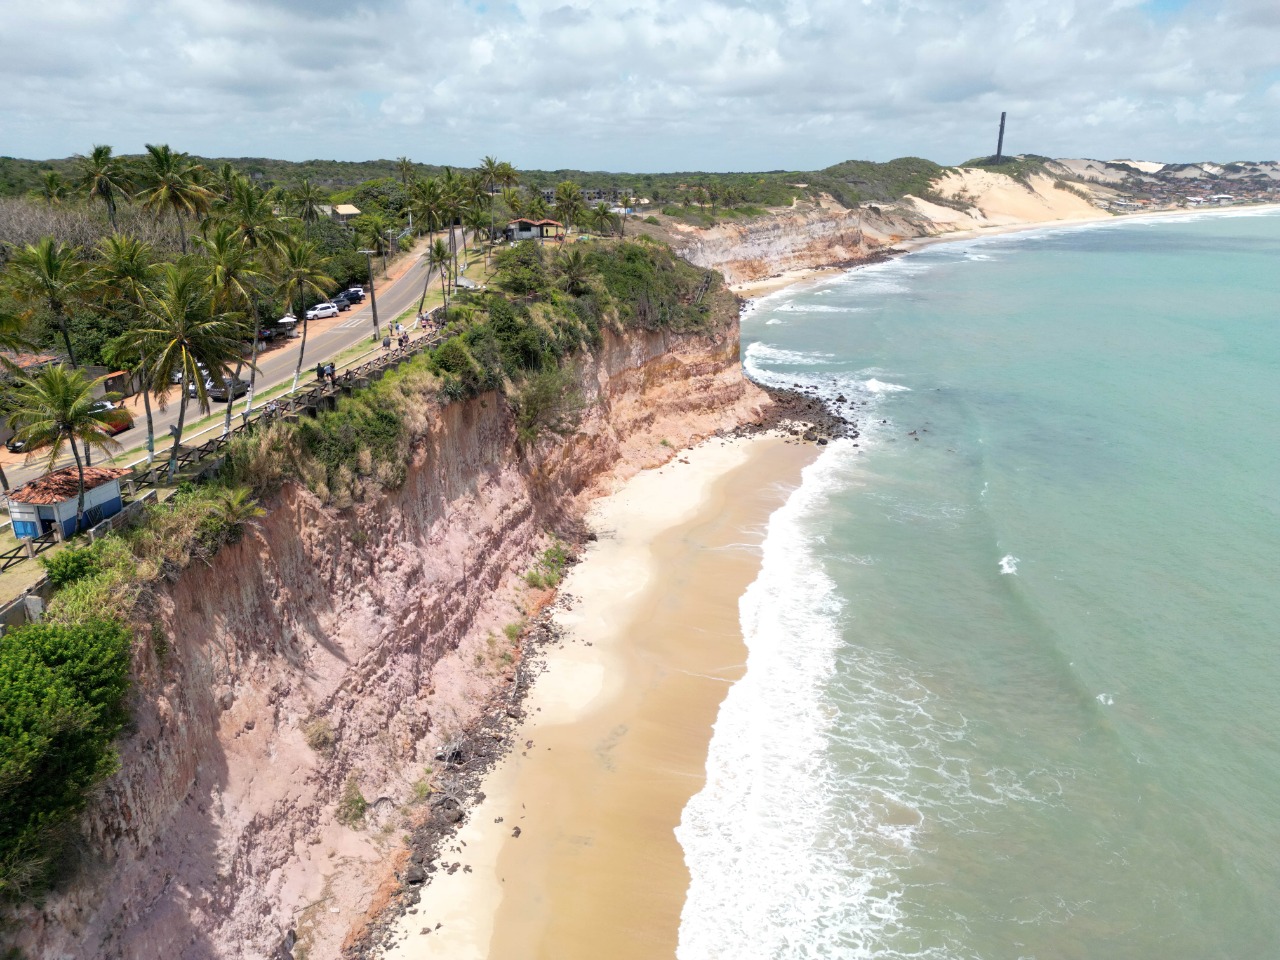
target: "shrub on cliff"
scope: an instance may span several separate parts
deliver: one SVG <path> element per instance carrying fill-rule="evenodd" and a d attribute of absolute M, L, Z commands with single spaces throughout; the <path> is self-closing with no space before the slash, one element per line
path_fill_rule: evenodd
<path fill-rule="evenodd" d="M 0 638 L 0 771 L 0 895 L 10 899 L 32 896 L 47 884 L 64 838 L 94 787 L 117 769 L 117 757 L 110 744 L 127 720 L 125 697 L 128 687 L 131 635 L 120 623 L 96 620 L 75 626 L 36 624 L 12 630 Z"/>

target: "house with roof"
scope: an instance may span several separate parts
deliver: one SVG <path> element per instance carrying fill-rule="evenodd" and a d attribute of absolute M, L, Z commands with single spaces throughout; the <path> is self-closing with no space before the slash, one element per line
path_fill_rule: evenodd
<path fill-rule="evenodd" d="M 535 220 L 526 218 L 519 218 L 509 222 L 504 231 L 504 235 L 508 241 L 559 239 L 565 236 L 565 228 L 560 222 L 548 219 Z"/>
<path fill-rule="evenodd" d="M 361 214 L 361 211 L 355 206 L 351 204 L 339 204 L 332 207 L 331 217 L 338 222 L 345 224 Z"/>
<path fill-rule="evenodd" d="M 77 469 L 74 465 L 51 472 L 7 493 L 8 508 L 15 536 L 21 539 L 38 537 L 58 526 L 65 538 L 76 534 L 76 519 L 79 488 Z M 84 467 L 85 495 L 85 514 L 84 525 L 86 529 L 121 511 L 123 504 L 119 478 L 129 472 L 124 468 Z"/>

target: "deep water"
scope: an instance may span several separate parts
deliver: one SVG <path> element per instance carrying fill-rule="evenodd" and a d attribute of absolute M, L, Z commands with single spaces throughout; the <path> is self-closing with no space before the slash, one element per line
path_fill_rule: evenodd
<path fill-rule="evenodd" d="M 749 669 L 724 702 L 710 750 L 707 787 L 690 802 L 679 831 L 693 879 L 681 926 L 680 958 L 840 958 L 1196 960 L 1280 957 L 1280 224 L 1280 216 L 1256 213 L 1113 222 L 947 244 L 759 301 L 742 323 L 747 369 L 768 383 L 813 385 L 858 416 L 864 435 L 828 447 L 787 506 L 770 520 L 761 575 L 741 601 Z"/>

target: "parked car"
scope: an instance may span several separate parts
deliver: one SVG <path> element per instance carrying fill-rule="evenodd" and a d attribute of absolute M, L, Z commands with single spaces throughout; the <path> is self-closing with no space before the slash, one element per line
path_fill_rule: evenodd
<path fill-rule="evenodd" d="M 170 383 L 175 384 L 180 384 L 182 380 L 182 370 L 179 369 L 170 374 Z M 201 377 L 208 378 L 208 372 L 206 367 L 201 363 L 197 363 L 198 370 Z"/>
<path fill-rule="evenodd" d="M 244 395 L 248 389 L 248 381 L 235 377 L 229 377 L 222 383 L 216 383 L 208 388 L 208 396 L 211 400 L 224 402 L 238 398 Z"/>
<path fill-rule="evenodd" d="M 123 432 L 135 426 L 133 416 L 127 408 L 119 407 L 109 401 L 103 400 L 95 403 L 90 408 L 91 412 L 98 413 L 110 411 L 112 415 L 103 427 L 103 431 L 113 436 Z"/>
<path fill-rule="evenodd" d="M 27 450 L 27 443 L 18 439 L 16 435 L 6 441 L 6 449 L 12 453 L 21 453 Z"/>
<path fill-rule="evenodd" d="M 339 309 L 332 302 L 323 302 L 316 305 L 306 312 L 306 319 L 311 320 L 323 319 L 339 315 Z"/>
<path fill-rule="evenodd" d="M 363 287 L 356 286 L 348 289 L 344 294 L 354 303 L 361 303 L 365 297 L 365 293 Z"/>
<path fill-rule="evenodd" d="M 337 307 L 339 311 L 346 311 L 352 309 L 353 302 L 346 293 L 341 293 L 331 298 L 331 302 Z"/>

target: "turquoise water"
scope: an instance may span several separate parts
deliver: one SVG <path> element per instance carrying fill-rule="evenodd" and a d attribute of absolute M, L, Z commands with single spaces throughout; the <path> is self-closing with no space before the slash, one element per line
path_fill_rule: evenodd
<path fill-rule="evenodd" d="M 1253 214 L 1113 223 L 947 244 L 756 303 L 743 322 L 744 363 L 760 380 L 813 385 L 855 411 L 864 435 L 828 447 L 790 502 L 770 520 L 761 575 L 741 601 L 749 667 L 724 704 L 710 750 L 707 787 L 691 801 L 678 832 L 693 878 L 681 925 L 680 958 L 1103 958 L 1159 960 L 1280 957 L 1280 274 L 1280 216 Z"/>

